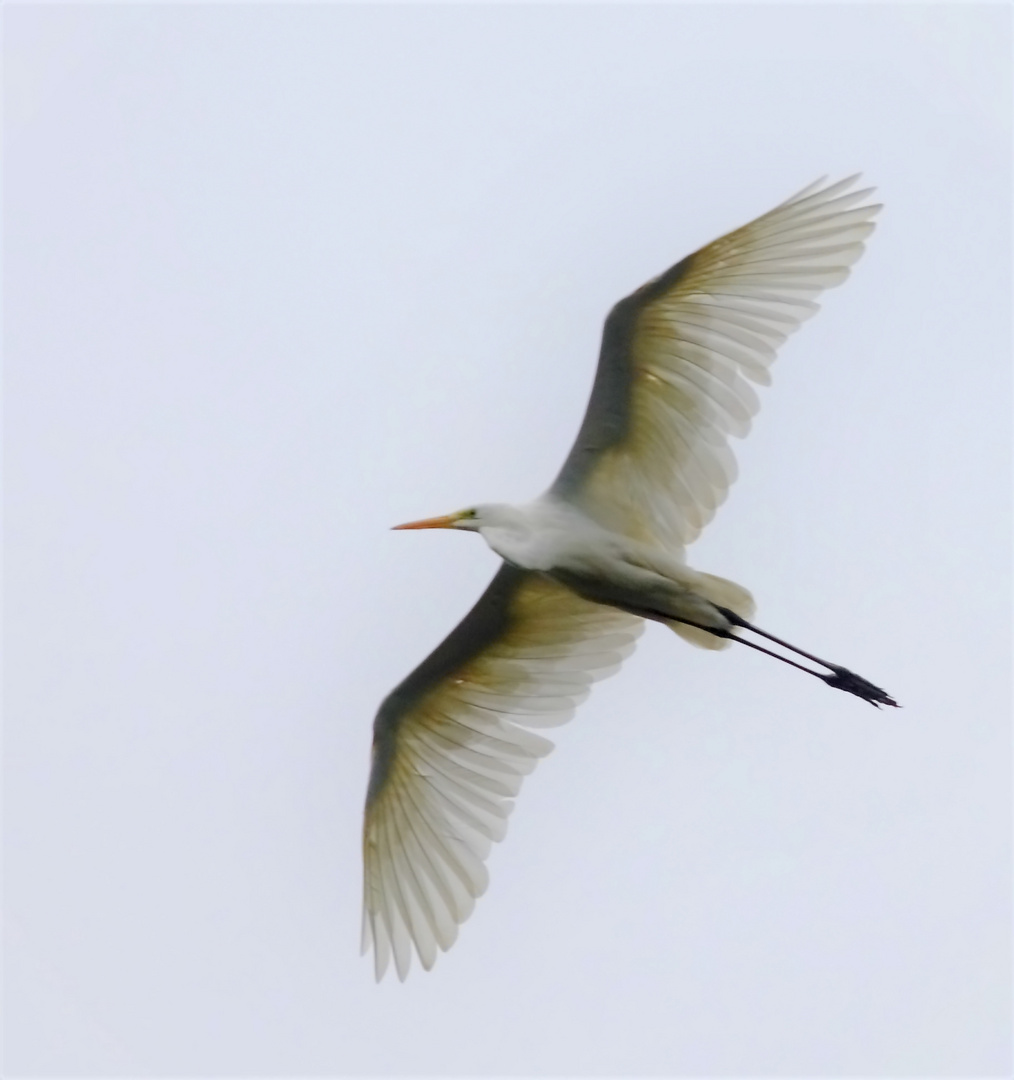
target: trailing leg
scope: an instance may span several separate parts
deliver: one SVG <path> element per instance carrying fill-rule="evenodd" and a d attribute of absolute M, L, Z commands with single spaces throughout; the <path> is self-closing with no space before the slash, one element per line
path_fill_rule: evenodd
<path fill-rule="evenodd" d="M 725 636 L 788 663 L 821 679 L 829 686 L 851 693 L 876 706 L 887 705 L 897 708 L 897 702 L 882 689 L 840 665 L 831 664 L 756 627 L 727 608 L 719 608 L 720 612 L 732 625 L 759 635 L 829 670 L 830 674 L 814 671 L 788 658 L 737 635 L 729 633 Z"/>

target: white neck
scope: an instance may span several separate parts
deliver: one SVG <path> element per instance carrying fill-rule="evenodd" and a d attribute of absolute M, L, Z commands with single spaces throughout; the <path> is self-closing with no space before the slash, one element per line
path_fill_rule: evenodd
<path fill-rule="evenodd" d="M 478 507 L 478 530 L 491 549 L 510 563 L 529 570 L 548 570 L 555 564 L 557 557 L 557 540 L 564 540 L 568 534 L 564 518 L 575 511 L 554 502 L 542 499 L 520 506 L 502 504 Z"/>

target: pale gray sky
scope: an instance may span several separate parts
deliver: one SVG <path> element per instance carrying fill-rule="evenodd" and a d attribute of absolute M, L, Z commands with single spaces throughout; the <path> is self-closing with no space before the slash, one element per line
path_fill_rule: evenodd
<path fill-rule="evenodd" d="M 998 1075 L 1010 1071 L 1011 935 L 1009 528 L 1011 17 L 1006 5 L 900 6 L 6 6 L 7 709 L 6 738 L 7 1075 Z M 497 564 L 476 537 L 388 532 L 388 525 L 482 501 L 528 499 L 550 482 L 577 428 L 592 378 L 601 323 L 611 303 L 704 242 L 766 210 L 818 176 L 862 170 L 887 204 L 865 257 L 782 353 L 752 436 L 737 448 L 742 477 L 690 561 L 751 588 L 762 625 L 885 686 L 905 707 L 888 715 L 744 650 L 708 655 L 653 627 L 621 674 L 598 688 L 522 791 L 507 840 L 491 856 L 491 888 L 435 970 L 377 986 L 358 952 L 361 817 L 372 717 L 379 700 L 459 620 Z"/>

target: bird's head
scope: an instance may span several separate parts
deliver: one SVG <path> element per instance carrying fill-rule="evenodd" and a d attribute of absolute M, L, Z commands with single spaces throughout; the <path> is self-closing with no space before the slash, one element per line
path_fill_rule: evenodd
<path fill-rule="evenodd" d="M 461 530 L 477 532 L 487 528 L 507 528 L 517 524 L 518 512 L 514 507 L 498 504 L 485 504 L 461 510 L 447 515 L 411 522 L 393 527 L 396 530 L 440 528 Z"/>

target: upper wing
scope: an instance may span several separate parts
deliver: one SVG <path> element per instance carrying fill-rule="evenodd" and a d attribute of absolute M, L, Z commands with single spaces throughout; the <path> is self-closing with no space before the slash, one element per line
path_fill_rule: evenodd
<path fill-rule="evenodd" d="M 492 841 L 502 839 L 522 778 L 553 745 L 527 729 L 564 723 L 587 694 L 590 683 L 615 672 L 632 649 L 643 625 L 640 619 L 581 599 L 550 579 L 504 564 L 473 609 L 441 645 L 384 700 L 376 719 L 364 830 L 364 951 L 373 941 L 377 979 L 384 975 L 392 950 L 400 979 L 407 975 L 413 943 L 425 969 L 432 967 L 438 946 L 446 951 L 488 882 L 484 861 Z"/>
<path fill-rule="evenodd" d="M 759 403 L 750 382 L 769 384 L 768 368 L 778 345 L 818 308 L 813 297 L 847 279 L 849 266 L 860 256 L 880 206 L 863 202 L 873 189 L 850 191 L 857 176 L 828 186 L 820 180 L 765 215 L 707 245 L 618 303 L 606 319 L 598 368 L 587 412 L 575 443 L 550 493 L 575 503 L 604 524 L 634 538 L 678 549 L 694 540 L 722 502 L 735 475 L 735 462 L 726 437 L 745 435 Z"/>

